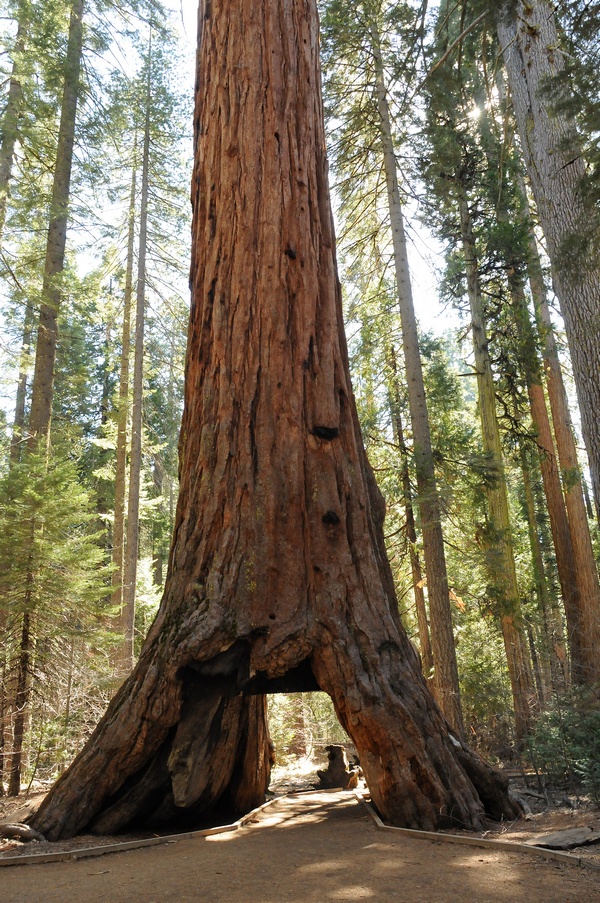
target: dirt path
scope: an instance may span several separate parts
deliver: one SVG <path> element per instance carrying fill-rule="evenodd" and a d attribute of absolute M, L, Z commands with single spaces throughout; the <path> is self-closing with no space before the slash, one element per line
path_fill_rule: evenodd
<path fill-rule="evenodd" d="M 398 837 L 376 829 L 366 810 L 352 795 L 338 793 L 310 795 L 281 799 L 261 813 L 257 821 L 236 832 L 73 862 L 10 867 L 0 870 L 0 903 L 164 903 L 172 900 L 178 903 L 334 903 L 338 901 L 360 901 L 406 903 L 519 903 L 600 903 L 600 873 L 556 864 L 528 856 Z"/>

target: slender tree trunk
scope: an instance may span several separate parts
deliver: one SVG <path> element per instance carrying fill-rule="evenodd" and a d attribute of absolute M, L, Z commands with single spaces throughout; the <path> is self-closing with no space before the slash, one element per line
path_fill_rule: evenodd
<path fill-rule="evenodd" d="M 10 466 L 17 464 L 21 458 L 22 445 L 25 431 L 27 387 L 31 349 L 32 332 L 34 323 L 34 314 L 32 305 L 26 305 L 23 329 L 22 346 L 19 368 L 15 406 L 15 411 L 10 449 Z"/>
<path fill-rule="evenodd" d="M 204 817 L 220 805 L 241 812 L 264 796 L 270 761 L 265 722 L 264 691 L 323 689 L 332 697 L 340 721 L 356 743 L 373 798 L 383 816 L 397 823 L 432 827 L 456 818 L 468 826 L 483 825 L 481 796 L 495 813 L 515 811 L 493 773 L 454 737 L 426 687 L 416 655 L 401 626 L 382 534 L 384 507 L 364 452 L 349 376 L 328 184 L 320 83 L 316 2 L 273 0 L 257 5 L 225 0 L 218 5 L 201 3 L 196 110 L 196 147 L 193 186 L 192 300 L 181 445 L 181 490 L 164 597 L 133 674 L 124 683 L 86 747 L 54 787 L 32 820 L 47 837 L 67 836 L 89 825 L 96 831 L 115 831 L 137 820 L 146 823 Z"/>
<path fill-rule="evenodd" d="M 581 647 L 582 630 L 580 620 L 581 602 L 570 529 L 560 478 L 559 470 L 546 403 L 536 342 L 522 285 L 516 275 L 508 276 L 516 319 L 523 346 L 523 356 L 532 420 L 540 453 L 540 465 L 562 596 L 566 614 L 572 672 L 582 675 L 585 660 Z"/>
<path fill-rule="evenodd" d="M 529 277 L 539 331 L 542 338 L 543 360 L 557 451 L 561 470 L 563 490 L 569 525 L 579 596 L 576 617 L 572 617 L 568 626 L 570 644 L 576 651 L 572 663 L 572 678 L 577 683 L 592 683 L 600 679 L 600 667 L 597 651 L 600 646 L 600 586 L 587 515 L 580 469 L 567 396 L 547 298 L 539 254 L 533 231 L 529 232 Z"/>
<path fill-rule="evenodd" d="M 153 583 L 157 586 L 162 587 L 163 583 L 163 569 L 164 561 L 162 541 L 163 526 L 159 523 L 154 525 L 153 540 Z M 158 498 L 162 499 L 164 490 L 164 482 L 165 472 L 158 455 L 154 454 L 153 477 L 154 488 Z"/>
<path fill-rule="evenodd" d="M 581 476 L 581 484 L 583 492 L 585 503 L 585 507 L 587 514 L 587 516 L 591 521 L 594 517 L 594 512 L 592 504 L 588 486 L 586 480 Z"/>
<path fill-rule="evenodd" d="M 64 265 L 71 174 L 82 45 L 82 28 L 83 0 L 74 0 L 71 12 L 56 160 L 53 183 L 43 282 L 29 423 L 28 451 L 32 453 L 49 440 L 57 339 L 57 322 L 61 296 L 60 279 Z M 23 616 L 14 711 L 14 722 L 9 795 L 19 794 L 25 729 L 27 723 L 30 692 L 30 662 L 35 640 L 33 628 L 35 573 L 30 569 L 26 577 L 28 599 Z M 32 523 L 31 551 L 34 543 L 34 531 L 40 527 Z"/>
<path fill-rule="evenodd" d="M 33 441 L 48 439 L 51 419 L 55 361 L 58 335 L 58 317 L 61 299 L 61 278 L 64 267 L 72 161 L 75 135 L 75 124 L 80 83 L 79 78 L 82 50 L 83 22 L 83 0 L 74 0 L 71 11 L 60 122 L 50 210 L 50 220 L 47 239 L 44 274 L 32 390 L 31 409 L 29 419 L 29 433 Z"/>
<path fill-rule="evenodd" d="M 536 641 L 532 625 L 526 620 L 526 630 L 533 669 L 533 673 L 535 681 L 535 685 L 537 692 L 538 705 L 541 706 L 544 704 L 546 697 L 545 692 L 536 644 Z"/>
<path fill-rule="evenodd" d="M 134 151 L 128 219 L 128 230 L 121 354 L 119 382 L 119 397 L 117 413 L 117 432 L 112 564 L 114 568 L 111 579 L 112 585 L 111 603 L 115 611 L 120 612 L 116 621 L 116 629 L 121 633 L 122 621 L 125 538 L 125 510 L 127 463 L 127 428 L 129 412 L 129 381 L 131 338 L 131 307 L 133 292 L 133 279 L 135 228 L 135 211 L 137 164 L 137 139 L 134 143 Z M 117 669 L 121 671 L 121 662 L 117 661 Z"/>
<path fill-rule="evenodd" d="M 496 592 L 513 698 L 517 738 L 521 739 L 528 733 L 532 720 L 531 701 L 533 688 L 531 670 L 522 628 L 523 623 L 513 551 L 510 536 L 510 522 L 506 482 L 496 408 L 495 388 L 480 294 L 477 254 L 467 197 L 457 180 L 461 232 L 471 313 L 475 365 L 477 377 L 479 410 L 484 450 L 489 457 L 490 466 L 494 471 L 495 485 L 487 487 L 488 513 L 489 521 L 485 539 L 488 568 L 493 588 Z"/>
<path fill-rule="evenodd" d="M 582 431 L 589 458 L 596 507 L 600 506 L 600 425 L 597 414 L 600 409 L 600 269 L 593 249 L 585 250 L 585 243 L 580 238 L 578 252 L 573 256 L 571 243 L 585 233 L 589 218 L 581 194 L 585 165 L 578 146 L 574 121 L 554 112 L 540 94 L 544 80 L 563 71 L 564 65 L 553 7 L 547 0 L 530 0 L 500 7 L 497 14 L 497 29 L 508 77 L 516 119 L 526 164 L 552 267 L 554 287 L 560 302 L 573 365 L 573 371 L 582 419 Z M 595 679 L 598 679 L 600 663 L 596 654 Z"/>
<path fill-rule="evenodd" d="M 2 125 L 2 136 L 0 142 L 0 248 L 2 244 L 15 149 L 18 136 L 23 100 L 22 75 L 22 66 L 27 37 L 27 15 L 24 4 L 20 3 L 17 9 L 17 31 L 15 39 L 13 64 Z"/>
<path fill-rule="evenodd" d="M 5 790 L 5 774 L 7 773 L 10 718 L 10 703 L 8 683 L 8 671 L 9 649 L 7 632 L 8 628 L 7 610 L 0 608 L 0 636 L 2 640 L 2 646 L 0 650 L 0 797 L 4 796 Z"/>
<path fill-rule="evenodd" d="M 9 458 L 9 469 L 18 464 L 21 458 L 23 440 L 25 429 L 25 413 L 28 373 L 28 360 L 31 354 L 30 345 L 34 318 L 32 305 L 26 305 L 21 354 L 17 387 L 14 419 Z M 1 658 L 0 675 L 0 797 L 4 790 L 3 780 L 8 759 L 8 743 L 11 707 L 10 692 L 7 683 L 8 679 L 9 649 L 7 633 L 8 625 L 8 613 L 0 601 L 0 635 L 4 646 Z"/>
<path fill-rule="evenodd" d="M 406 523 L 406 533 L 409 549 L 413 588 L 423 672 L 427 680 L 434 686 L 434 662 L 430 639 L 423 578 L 417 544 L 417 538 L 408 461 L 408 451 L 405 440 L 402 421 L 395 349 L 390 345 L 388 357 L 390 361 L 392 382 L 391 401 L 392 425 L 396 442 L 399 448 L 401 457 L 401 474 Z"/>
<path fill-rule="evenodd" d="M 142 161 L 138 263 L 136 298 L 136 321 L 134 351 L 133 396 L 131 424 L 131 442 L 126 540 L 124 566 L 122 621 L 123 642 L 121 665 L 124 674 L 130 673 L 134 663 L 135 607 L 137 567 L 139 540 L 139 519 L 142 454 L 143 375 L 144 351 L 146 271 L 148 203 L 149 179 L 152 51 L 151 36 L 148 51 L 148 71 L 145 101 L 146 105 Z"/>
<path fill-rule="evenodd" d="M 396 163 L 379 37 L 375 24 L 372 28 L 372 49 L 375 66 L 379 129 L 383 150 L 388 202 L 393 240 L 395 272 L 402 328 L 409 406 L 413 436 L 413 451 L 416 468 L 419 506 L 427 580 L 436 693 L 441 708 L 451 725 L 462 735 L 464 731 L 460 698 L 460 693 L 441 520 L 441 509 L 436 481 L 428 415 L 406 245 L 406 241 L 397 175 Z"/>
<path fill-rule="evenodd" d="M 560 654 L 560 650 L 564 650 L 564 642 L 559 617 L 550 595 L 543 552 L 538 531 L 535 500 L 529 469 L 531 465 L 523 448 L 521 450 L 522 472 L 528 528 L 535 579 L 536 592 L 539 602 L 545 645 L 544 663 L 549 673 L 552 690 L 557 693 L 565 689 L 565 676 L 563 663 L 566 656 Z"/>
<path fill-rule="evenodd" d="M 18 796 L 20 791 L 23 759 L 23 751 L 28 714 L 31 686 L 31 660 L 33 651 L 34 639 L 32 620 L 32 601 L 33 579 L 29 573 L 27 577 L 28 584 L 25 596 L 25 610 L 22 617 L 22 621 L 17 669 L 16 689 L 13 707 L 13 731 L 8 791 L 8 796 Z"/>

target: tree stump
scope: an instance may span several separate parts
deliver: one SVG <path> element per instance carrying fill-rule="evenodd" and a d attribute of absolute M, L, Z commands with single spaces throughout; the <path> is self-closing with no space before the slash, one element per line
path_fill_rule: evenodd
<path fill-rule="evenodd" d="M 320 781 L 320 786 L 325 789 L 329 789 L 340 788 L 344 790 L 356 788 L 358 784 L 358 771 L 354 769 L 350 769 L 347 757 L 344 748 L 338 745 L 330 745 L 326 747 L 328 754 L 328 765 L 326 770 L 321 770 L 317 771 L 317 775 Z"/>
<path fill-rule="evenodd" d="M 476 786 L 495 810 L 514 818 L 515 808 L 489 768 L 453 738 L 421 675 L 416 654 L 401 625 L 383 538 L 384 505 L 365 454 L 350 382 L 328 188 L 318 52 L 316 0 L 267 0 L 259 4 L 233 0 L 200 3 L 193 213 L 192 303 L 180 452 L 180 493 L 164 597 L 134 672 L 124 683 L 83 751 L 58 781 L 31 822 L 51 840 L 85 830 L 113 833 L 135 824 L 203 823 L 247 810 L 262 800 L 269 780 L 270 752 L 263 694 L 271 691 L 321 689 L 330 694 L 340 721 L 356 745 L 373 799 L 383 817 L 394 824 L 429 829 L 452 823 L 481 829 L 485 811 Z"/>

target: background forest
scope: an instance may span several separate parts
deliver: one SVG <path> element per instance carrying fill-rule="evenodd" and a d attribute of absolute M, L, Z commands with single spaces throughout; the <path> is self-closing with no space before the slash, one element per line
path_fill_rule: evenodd
<path fill-rule="evenodd" d="M 600 3 L 509 4 L 503 19 L 486 0 L 438 3 L 321 0 L 322 60 L 330 167 L 353 382 L 367 451 L 387 503 L 386 536 L 404 625 L 421 654 L 423 670 L 448 720 L 470 743 L 499 762 L 517 762 L 600 798 L 600 589 L 597 570 L 599 493 L 593 370 L 600 350 L 597 258 L 600 108 L 597 81 Z M 182 15 L 194 22 L 195 10 L 170 10 L 147 0 L 12 0 L 4 3 L 0 36 L 2 85 L 0 164 L 0 638 L 0 793 L 15 794 L 34 779 L 51 779 L 71 761 L 133 662 L 161 597 L 177 497 L 177 451 L 187 330 L 194 39 Z M 302 694 L 273 699 L 270 724 L 279 756 L 306 754 L 339 736 L 332 710 L 321 697 Z M 553 53 L 529 64 L 540 114 L 524 106 L 518 79 L 531 41 L 548 29 Z M 565 173 L 550 204 L 545 171 Z"/>

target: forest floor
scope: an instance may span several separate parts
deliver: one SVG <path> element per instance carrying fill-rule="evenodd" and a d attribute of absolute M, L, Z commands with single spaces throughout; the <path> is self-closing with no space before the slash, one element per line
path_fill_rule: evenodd
<path fill-rule="evenodd" d="M 595 870 L 548 861 L 533 855 L 412 838 L 377 829 L 368 812 L 351 792 L 315 792 L 280 797 L 236 832 L 174 841 L 158 846 L 108 855 L 100 858 L 3 868 L 0 872 L 0 902 L 7 903 L 158 903 L 170 899 L 208 903 L 320 903 L 364 900 L 403 903 L 446 903 L 462 900 L 484 903 L 516 903 L 600 903 L 600 845 L 577 848 L 574 855 L 589 859 Z M 574 809 L 548 796 L 553 805 L 518 822 L 491 827 L 486 837 L 517 841 L 565 828 L 600 825 L 600 811 L 583 804 Z M 92 838 L 88 836 L 64 843 L 18 845 L 23 854 L 72 849 L 125 838 Z M 25 801 L 0 800 L 0 821 L 17 820 L 41 800 L 43 794 Z M 273 788 L 276 793 L 305 790 L 311 775 L 276 774 Z M 13 848 L 0 854 L 4 858 L 18 852 Z"/>

